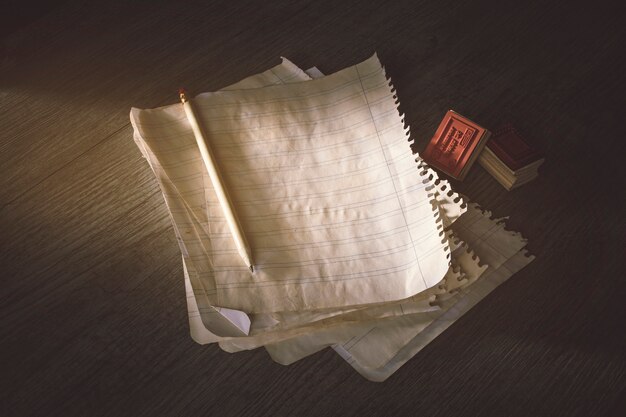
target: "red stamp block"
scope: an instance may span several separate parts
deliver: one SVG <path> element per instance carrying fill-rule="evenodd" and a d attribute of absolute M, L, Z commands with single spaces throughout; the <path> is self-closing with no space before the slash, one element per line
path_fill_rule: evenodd
<path fill-rule="evenodd" d="M 435 134 L 428 145 L 422 156 L 426 162 L 454 178 L 460 180 L 464 178 L 488 139 L 490 132 L 477 124 L 450 109 L 444 117 Z"/>

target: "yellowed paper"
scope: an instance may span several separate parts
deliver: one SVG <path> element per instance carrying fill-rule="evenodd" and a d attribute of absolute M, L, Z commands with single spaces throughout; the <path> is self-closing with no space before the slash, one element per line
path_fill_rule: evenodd
<path fill-rule="evenodd" d="M 204 171 L 191 130 L 180 105 L 151 110 L 132 109 L 131 118 L 151 161 L 173 186 L 172 192 L 181 194 L 186 207 L 169 207 L 191 212 L 191 223 L 177 225 L 189 256 L 187 262 L 192 286 L 198 300 L 205 297 L 207 305 L 257 313 L 339 307 L 397 300 L 409 297 L 437 284 L 448 270 L 448 251 L 439 234 L 439 217 L 433 214 L 429 184 L 421 181 L 390 86 L 378 60 L 375 56 L 362 63 L 321 79 L 255 89 L 200 94 L 195 100 L 197 111 L 208 136 L 253 252 L 258 269 L 253 275 L 241 262 L 214 195 L 202 189 L 189 188 L 188 177 L 201 177 Z M 193 205 L 196 201 L 207 204 L 208 228 L 202 228 L 203 214 Z"/>
<path fill-rule="evenodd" d="M 235 268 L 236 246 L 227 244 L 227 228 L 198 153 L 189 143 L 189 129 L 180 118 L 184 114 L 175 105 L 148 111 L 131 111 L 137 144 L 155 172 L 164 193 L 182 251 L 191 335 L 199 343 L 220 343 L 221 348 L 232 352 L 266 345 L 274 360 L 287 364 L 330 345 L 366 378 L 382 381 L 498 284 L 531 260 L 520 252 L 526 241 L 472 204 L 469 211 L 457 193 L 416 155 L 404 160 L 402 155 L 410 155 L 406 133 L 384 73 L 375 57 L 344 72 L 339 78 L 309 89 L 300 85 L 310 77 L 285 59 L 276 67 L 224 89 L 233 93 L 205 93 L 206 118 L 216 138 L 224 137 L 221 160 L 236 173 L 228 179 L 248 210 L 246 220 L 262 250 L 268 251 L 266 276 L 255 282 Z M 339 277 L 352 265 L 372 261 L 353 255 L 337 256 L 332 237 L 344 238 L 346 248 L 359 247 L 361 229 L 381 230 L 374 239 L 382 237 L 393 222 L 360 222 L 360 217 L 346 217 L 349 210 L 360 213 L 359 198 L 392 189 L 404 220 L 408 236 L 405 246 L 413 246 L 419 272 L 407 269 L 402 279 L 414 286 L 402 291 L 410 297 L 398 298 L 401 292 L 374 298 L 384 288 L 371 283 L 348 296 L 355 287 L 341 288 Z M 361 137 L 335 133 L 346 126 L 332 117 L 340 110 L 319 97 L 307 95 L 325 88 L 346 88 L 344 119 L 351 122 L 367 111 L 372 123 L 357 127 L 360 135 L 371 135 L 356 148 L 337 146 L 341 140 L 357 140 Z M 334 285 L 310 298 L 311 291 L 291 282 L 307 271 L 323 271 L 312 265 L 321 260 L 332 273 L 329 282 L 309 281 L 311 289 Z M 435 274 L 424 275 L 415 244 L 422 242 L 411 231 L 431 230 L 424 239 L 436 249 L 437 260 L 430 265 Z M 382 160 L 389 172 L 388 185 L 370 189 L 360 186 L 374 181 L 369 172 Z M 320 258 L 312 258 L 311 242 L 298 235 L 313 228 L 312 238 L 323 237 L 317 242 Z M 286 251 L 292 257 L 286 265 L 271 265 L 271 252 Z M 333 201 L 334 213 L 316 212 L 310 200 Z M 334 237 L 325 226 L 336 220 L 351 223 Z M 271 268 L 289 270 L 280 276 L 280 290 L 273 291 Z M 394 254 L 390 236 L 389 243 L 377 248 L 385 259 Z M 241 290 L 245 285 L 219 286 L 230 278 L 250 286 L 249 290 Z M 442 228 L 452 226 L 452 240 L 441 239 Z M 263 88 L 291 82 L 299 84 L 285 89 Z M 305 195 L 306 207 L 299 200 L 303 186 L 313 192 Z M 289 231 L 274 230 L 266 225 L 289 225 Z M 394 208 L 387 199 L 379 204 L 383 210 Z M 233 128 L 233 113 L 245 113 Z M 315 130 L 320 119 L 327 126 L 325 132 Z M 375 134 L 381 149 L 369 148 Z M 260 154 L 253 166 L 241 162 Z M 378 77 L 362 77 L 369 71 L 380 70 Z M 336 270 L 327 266 L 328 260 L 342 264 Z M 300 101 L 285 111 L 285 103 L 295 99 Z M 291 216 L 298 207 L 306 209 L 301 216 Z M 282 243 L 296 239 L 295 250 Z M 330 294 L 337 298 L 332 303 L 322 299 Z M 350 233 L 356 233 L 357 244 L 349 241 Z M 343 188 L 331 189 L 335 182 L 343 182 Z M 355 185 L 356 192 L 340 192 Z M 318 71 L 306 71 L 316 77 L 323 75 Z M 172 145 L 170 136 L 181 137 Z M 377 198 L 365 203 L 379 205 Z M 253 300 L 259 294 L 269 299 Z M 361 159 L 362 146 L 368 156 Z M 314 139 L 295 140 L 291 136 Z M 267 122 L 276 124 L 264 130 Z M 256 198 L 246 201 L 251 192 Z M 285 221 L 280 216 L 296 217 Z"/>

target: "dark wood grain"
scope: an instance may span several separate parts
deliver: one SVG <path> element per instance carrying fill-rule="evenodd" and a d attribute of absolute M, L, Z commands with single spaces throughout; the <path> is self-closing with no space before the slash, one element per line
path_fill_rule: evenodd
<path fill-rule="evenodd" d="M 624 326 L 624 165 L 623 148 L 624 24 L 616 3 L 529 2 L 481 0 L 470 3 L 454 1 L 343 2 L 298 0 L 263 2 L 107 2 L 97 5 L 77 1 L 47 2 L 46 9 L 20 14 L 20 25 L 3 31 L 0 71 L 0 354 L 0 415 L 98 415 L 341 416 L 390 415 L 587 416 L 620 415 L 624 407 L 626 334 Z M 133 141 L 128 116 L 130 106 L 154 107 L 175 101 L 175 90 L 182 84 L 192 91 L 214 90 L 276 64 L 282 54 L 302 67 L 316 65 L 326 74 L 362 60 L 377 51 L 397 89 L 419 151 L 423 149 L 446 110 L 452 108 L 489 128 L 509 120 L 530 135 L 547 158 L 538 180 L 508 193 L 477 165 L 456 189 L 500 216 L 509 215 L 508 226 L 525 234 L 537 259 L 493 293 L 382 384 L 367 382 L 328 349 L 286 368 L 273 362 L 263 350 L 228 355 L 215 346 L 199 346 L 189 338 L 180 256 L 159 188 Z"/>

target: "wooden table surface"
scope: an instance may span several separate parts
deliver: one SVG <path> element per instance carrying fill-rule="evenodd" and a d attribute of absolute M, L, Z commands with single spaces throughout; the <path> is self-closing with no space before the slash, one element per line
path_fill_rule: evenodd
<path fill-rule="evenodd" d="M 372 2 L 309 0 L 250 2 L 220 1 L 170 2 L 49 2 L 44 13 L 28 12 L 19 25 L 2 33 L 0 73 L 0 373 L 0 416 L 67 415 L 365 416 L 372 415 L 475 416 L 617 416 L 625 404 L 624 251 L 624 134 L 623 125 L 624 69 L 623 18 L 612 5 L 596 2 L 579 7 L 569 2 L 524 2 L 505 0 Z M 509 193 L 477 165 L 456 189 L 500 216 L 509 216 L 508 225 L 526 236 L 537 259 L 486 298 L 384 383 L 367 382 L 329 349 L 287 367 L 274 363 L 263 349 L 229 355 L 214 345 L 200 346 L 189 337 L 180 253 L 157 182 L 134 144 L 129 119 L 130 106 L 153 107 L 174 102 L 180 84 L 195 92 L 214 90 L 275 65 L 283 55 L 304 68 L 316 65 L 327 74 L 368 58 L 375 50 L 391 75 L 420 151 L 424 148 L 446 110 L 452 108 L 489 128 L 510 120 L 534 139 L 547 160 L 537 180 Z"/>

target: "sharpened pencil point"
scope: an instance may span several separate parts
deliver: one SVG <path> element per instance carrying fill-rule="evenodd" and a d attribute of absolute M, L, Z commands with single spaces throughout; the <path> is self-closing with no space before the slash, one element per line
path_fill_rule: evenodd
<path fill-rule="evenodd" d="M 254 272 L 254 266 L 251 265 L 249 268 L 252 273 Z"/>

